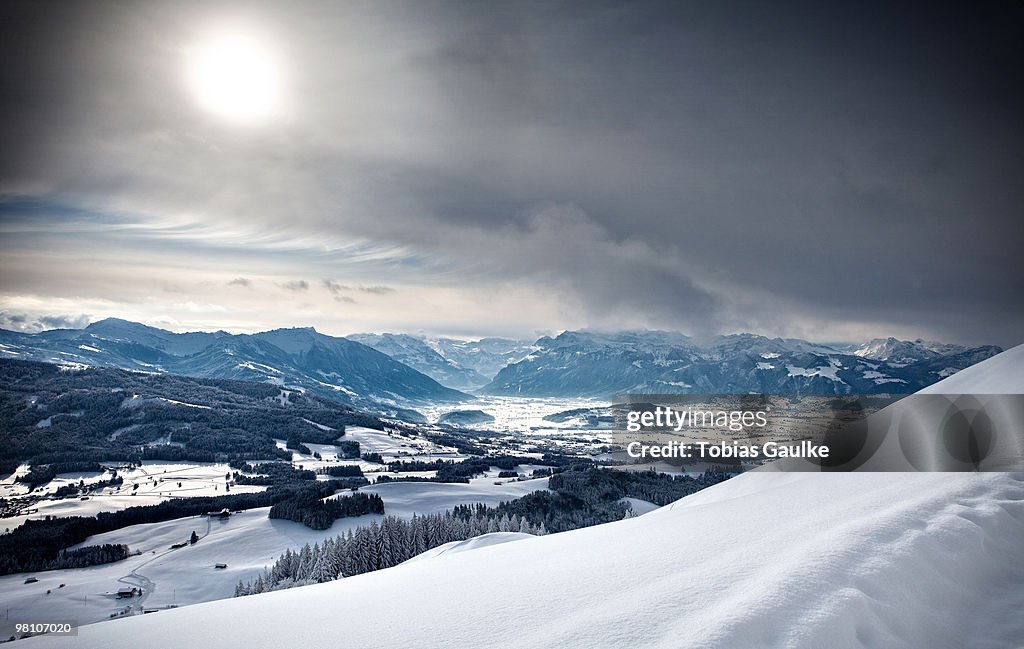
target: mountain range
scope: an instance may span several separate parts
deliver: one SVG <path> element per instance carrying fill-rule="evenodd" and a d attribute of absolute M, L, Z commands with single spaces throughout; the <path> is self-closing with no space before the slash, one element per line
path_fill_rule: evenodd
<path fill-rule="evenodd" d="M 222 331 L 177 334 L 125 320 L 106 319 L 79 330 L 55 330 L 32 334 L 0 330 L 0 357 L 168 373 L 199 377 L 250 380 L 303 389 L 382 412 L 381 404 L 401 409 L 423 403 L 469 401 L 472 397 L 458 390 L 472 390 L 486 395 L 607 398 L 623 393 L 719 393 L 760 392 L 790 394 L 911 393 L 1002 351 L 994 346 L 969 347 L 918 340 L 876 339 L 860 345 L 815 343 L 797 339 L 769 338 L 752 334 L 737 334 L 698 339 L 676 332 L 643 330 L 606 333 L 586 330 L 565 332 L 533 342 L 496 338 L 467 341 L 392 333 L 331 337 L 309 328 L 281 329 L 261 333 L 233 335 Z"/>
<path fill-rule="evenodd" d="M 460 366 L 474 370 L 489 381 L 503 368 L 511 363 L 519 362 L 535 349 L 533 340 L 521 340 L 493 337 L 489 337 L 476 340 L 462 340 L 442 337 L 433 339 L 427 337 L 424 341 L 445 358 Z"/>
<path fill-rule="evenodd" d="M 487 384 L 493 376 L 485 376 L 474 369 L 460 365 L 444 356 L 428 344 L 425 339 L 407 334 L 383 333 L 385 334 L 354 334 L 346 337 L 373 348 L 431 377 L 443 385 L 458 389 L 472 389 Z"/>
<path fill-rule="evenodd" d="M 617 393 L 737 393 L 741 392 L 838 394 L 911 393 L 1002 351 L 995 345 L 971 348 L 918 341 L 874 340 L 860 347 L 818 344 L 796 339 L 769 338 L 751 334 L 725 335 L 702 342 L 675 332 L 647 331 L 608 333 L 569 330 L 557 336 L 539 338 L 532 353 L 519 362 L 506 366 L 479 392 L 494 395 L 561 396 L 608 398 Z"/>
<path fill-rule="evenodd" d="M 456 402 L 469 399 L 468 395 L 442 385 L 429 377 L 377 350 L 349 339 L 324 335 L 311 328 L 280 329 L 256 334 L 231 334 L 222 331 L 178 334 L 132 322 L 111 318 L 94 323 L 81 330 L 61 329 L 30 334 L 0 330 L 0 357 L 174 374 L 195 377 L 256 381 L 303 389 L 347 403 L 361 406 L 446 401 Z"/>
<path fill-rule="evenodd" d="M 381 351 L 431 377 L 444 385 L 458 389 L 474 390 L 489 383 L 500 370 L 511 363 L 518 362 L 535 350 L 534 342 L 502 338 L 484 338 L 477 340 L 461 340 L 443 337 L 432 338 L 403 334 L 385 333 L 381 334 L 354 334 L 346 337 Z"/>

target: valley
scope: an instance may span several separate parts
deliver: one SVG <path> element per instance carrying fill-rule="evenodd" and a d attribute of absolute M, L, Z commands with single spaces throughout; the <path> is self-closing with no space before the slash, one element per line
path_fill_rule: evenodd
<path fill-rule="evenodd" d="M 58 617 L 88 624 L 196 605 L 265 587 L 281 556 L 312 545 L 312 556 L 320 556 L 351 532 L 363 533 L 393 516 L 407 521 L 469 507 L 485 516 L 515 516 L 526 535 L 491 522 L 479 528 L 498 530 L 492 541 L 460 538 L 422 554 L 423 566 L 440 557 L 509 542 L 526 543 L 537 530 L 563 531 L 640 515 L 730 477 L 714 471 L 752 469 L 764 460 L 711 454 L 705 460 L 652 457 L 640 461 L 627 458 L 612 394 L 660 388 L 670 401 L 675 392 L 692 401 L 697 389 L 773 387 L 795 396 L 773 415 L 773 435 L 798 448 L 807 431 L 827 425 L 834 397 L 865 387 L 881 408 L 890 392 L 899 392 L 993 354 L 994 350 L 883 341 L 845 349 L 749 336 L 725 337 L 702 348 L 683 336 L 652 332 L 604 336 L 575 331 L 525 347 L 518 341 L 493 341 L 475 370 L 461 345 L 456 363 L 440 340 L 362 336 L 363 341 L 396 353 L 394 359 L 304 329 L 270 332 L 240 339 L 224 334 L 173 334 L 121 321 L 104 321 L 88 330 L 2 338 L 0 365 L 4 478 L 0 482 L 1 528 L 13 539 L 27 526 L 94 518 L 107 521 L 86 537 L 75 536 L 54 555 L 23 556 L 26 566 L 53 567 L 62 556 L 98 547 L 125 548 L 128 558 L 81 567 L 19 570 L 0 576 L 0 605 L 12 620 Z M 384 513 L 346 513 L 329 505 L 356 495 L 381 498 Z M 728 433 L 693 429 L 685 440 L 710 445 L 726 444 Z M 353 353 L 363 354 L 353 367 L 333 375 L 312 368 L 337 368 Z M 351 375 L 376 355 L 381 374 Z M 158 506 L 171 507 L 166 513 L 134 514 Z M 776 382 L 758 381 L 781 366 Z M 200 366 L 215 350 L 221 361 Z M 509 362 L 497 370 L 492 366 L 504 353 Z M 815 401 L 820 417 L 805 409 Z M 193 375 L 173 373 L 187 365 Z"/>

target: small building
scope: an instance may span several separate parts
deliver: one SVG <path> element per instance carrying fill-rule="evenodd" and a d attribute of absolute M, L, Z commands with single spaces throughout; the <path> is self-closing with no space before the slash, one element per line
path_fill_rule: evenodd
<path fill-rule="evenodd" d="M 139 592 L 137 588 L 133 587 L 120 587 L 117 592 L 117 598 L 131 598 L 136 596 Z"/>
<path fill-rule="evenodd" d="M 224 508 L 219 512 L 212 512 L 208 514 L 209 517 L 214 518 L 228 518 L 232 515 L 228 508 Z"/>
<path fill-rule="evenodd" d="M 225 569 L 228 567 L 226 563 L 216 563 L 214 567 L 216 568 L 214 569 Z"/>
<path fill-rule="evenodd" d="M 34 577 L 29 577 L 25 579 L 24 584 L 28 584 L 37 583 L 38 579 Z"/>

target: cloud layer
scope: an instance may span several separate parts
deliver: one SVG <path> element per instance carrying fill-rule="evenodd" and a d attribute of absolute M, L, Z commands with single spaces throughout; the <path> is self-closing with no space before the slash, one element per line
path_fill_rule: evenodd
<path fill-rule="evenodd" d="M 133 317 L 175 328 L 258 328 L 313 324 L 331 333 L 392 329 L 472 335 L 524 335 L 563 328 L 649 326 L 704 333 L 744 330 L 831 340 L 886 335 L 1007 344 L 1020 343 L 1024 324 L 1023 246 L 1024 97 L 1015 78 L 1024 63 L 1021 10 L 1010 5 L 980 9 L 850 4 L 815 8 L 722 3 L 686 8 L 673 3 L 588 3 L 580 5 L 409 3 L 168 3 L 83 2 L 58 8 L 44 3 L 6 4 L 0 30 L 0 94 L 5 98 L 0 133 L 0 308 L 32 320 L 63 313 Z M 235 124 L 202 110 L 183 75 L 190 46 L 220 32 L 258 38 L 281 64 L 283 101 L 277 117 L 263 124 Z"/>

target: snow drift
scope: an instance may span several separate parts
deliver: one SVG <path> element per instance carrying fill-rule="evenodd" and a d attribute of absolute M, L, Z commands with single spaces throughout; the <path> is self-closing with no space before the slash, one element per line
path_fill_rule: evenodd
<path fill-rule="evenodd" d="M 825 647 L 1020 647 L 1024 634 L 1024 476 L 1018 474 L 868 473 L 793 474 L 752 472 L 634 519 L 565 533 L 436 554 L 389 569 L 321 585 L 211 603 L 83 627 L 78 638 L 35 638 L 24 644 L 37 647 L 140 647 L 186 646 L 331 648 L 341 646 L 407 647 Z M 1024 370 L 1016 348 L 1007 362 L 994 362 L 958 377 L 955 392 L 969 391 L 972 379 L 989 391 L 1009 392 Z"/>

